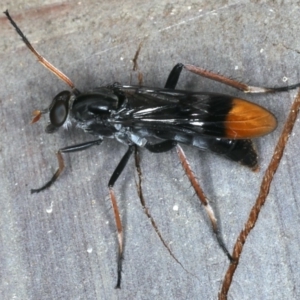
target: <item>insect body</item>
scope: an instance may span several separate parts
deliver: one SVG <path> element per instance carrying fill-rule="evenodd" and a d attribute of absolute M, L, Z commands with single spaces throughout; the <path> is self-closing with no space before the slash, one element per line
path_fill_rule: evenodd
<path fill-rule="evenodd" d="M 248 93 L 265 93 L 285 91 L 298 87 L 300 84 L 279 88 L 262 88 L 249 86 L 191 65 L 176 64 L 170 73 L 164 88 L 157 88 L 121 85 L 117 83 L 103 87 L 97 88 L 89 92 L 83 93 L 77 90 L 70 79 L 41 56 L 33 47 L 6 11 L 6 15 L 25 43 L 43 65 L 71 87 L 71 91 L 63 91 L 56 95 L 48 108 L 34 112 L 33 123 L 38 121 L 42 114 L 49 113 L 50 122 L 46 129 L 46 133 L 53 133 L 65 124 L 70 122 L 97 138 L 92 141 L 62 148 L 57 153 L 59 168 L 50 180 L 40 188 L 31 190 L 32 193 L 40 192 L 53 184 L 64 168 L 62 153 L 66 153 L 80 151 L 99 144 L 106 138 L 113 138 L 129 147 L 109 180 L 108 186 L 118 234 L 119 251 L 117 288 L 120 288 L 121 282 L 123 247 L 123 233 L 122 224 L 113 187 L 126 165 L 136 146 L 142 147 L 156 153 L 168 151 L 176 147 L 179 158 L 188 177 L 200 200 L 208 214 L 218 241 L 226 255 L 232 260 L 231 256 L 225 246 L 219 233 L 215 216 L 213 211 L 190 167 L 182 149 L 178 144 L 185 144 L 220 154 L 231 160 L 236 161 L 254 170 L 258 167 L 257 154 L 250 139 L 258 137 L 269 133 L 276 128 L 277 122 L 273 114 L 262 107 L 242 99 L 216 93 L 196 92 L 175 89 L 183 68 L 197 74 L 227 84 Z"/>

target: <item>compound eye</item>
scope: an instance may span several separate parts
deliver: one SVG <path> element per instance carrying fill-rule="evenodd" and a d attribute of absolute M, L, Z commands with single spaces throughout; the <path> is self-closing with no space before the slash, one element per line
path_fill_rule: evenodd
<path fill-rule="evenodd" d="M 66 119 L 68 115 L 69 109 L 69 101 L 71 94 L 69 91 L 64 91 L 60 93 L 53 99 L 53 101 L 50 110 L 50 121 L 52 126 L 54 127 L 58 127 L 62 126 Z"/>

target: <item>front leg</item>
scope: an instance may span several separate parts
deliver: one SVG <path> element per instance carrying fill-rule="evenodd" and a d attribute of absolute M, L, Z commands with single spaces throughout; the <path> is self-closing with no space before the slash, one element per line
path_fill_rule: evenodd
<path fill-rule="evenodd" d="M 92 141 L 74 145 L 59 149 L 56 155 L 57 155 L 58 162 L 59 166 L 57 170 L 49 181 L 40 188 L 36 189 L 31 189 L 31 193 L 37 193 L 50 187 L 57 179 L 60 175 L 64 169 L 64 167 L 65 167 L 63 158 L 62 153 L 67 153 L 81 151 L 85 150 L 95 145 L 100 145 L 103 140 L 104 139 L 100 139 Z"/>

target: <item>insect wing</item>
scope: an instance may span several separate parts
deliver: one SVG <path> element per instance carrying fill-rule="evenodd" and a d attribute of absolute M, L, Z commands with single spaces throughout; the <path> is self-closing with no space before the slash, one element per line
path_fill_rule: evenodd
<path fill-rule="evenodd" d="M 176 90 L 143 88 L 139 88 L 126 86 L 121 88 L 127 96 L 129 102 L 128 105 L 129 110 L 119 115 L 119 122 L 124 121 L 127 125 L 131 124 L 134 128 L 141 127 L 148 128 L 154 130 L 158 128 L 174 132 L 182 132 L 192 135 L 198 135 L 232 139 L 250 139 L 265 135 L 273 131 L 277 125 L 276 119 L 272 113 L 260 106 L 249 101 L 220 94 L 208 93 L 198 93 Z"/>

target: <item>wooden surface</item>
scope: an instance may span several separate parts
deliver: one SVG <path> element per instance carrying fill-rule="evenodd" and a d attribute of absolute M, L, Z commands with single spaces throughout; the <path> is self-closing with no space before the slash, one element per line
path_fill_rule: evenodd
<path fill-rule="evenodd" d="M 113 215 L 108 196 L 107 182 L 126 148 L 115 141 L 109 139 L 99 147 L 65 156 L 67 168 L 57 183 L 47 191 L 32 196 L 29 189 L 39 187 L 51 176 L 57 165 L 55 152 L 58 148 L 88 140 L 88 136 L 75 129 L 50 135 L 44 133 L 47 117 L 35 125 L 29 125 L 32 110 L 47 107 L 53 96 L 67 87 L 36 62 L 3 15 L 0 19 L 0 90 L 0 138 L 0 213 L 0 279 L 1 299 L 216 299 L 229 263 L 213 236 L 206 216 L 183 173 L 175 151 L 157 155 L 141 150 L 144 197 L 162 235 L 183 268 L 170 255 L 161 242 L 140 204 L 135 184 L 136 177 L 133 159 L 116 184 L 116 193 L 121 210 L 125 231 L 125 254 L 122 290 L 115 290 L 117 245 Z M 162 87 L 172 67 L 178 62 L 191 63 L 254 85 L 279 86 L 288 83 L 300 82 L 300 12 L 296 2 L 282 5 L 269 1 L 260 1 L 258 5 L 250 1 L 175 1 L 171 4 L 165 1 L 110 1 L 102 5 L 96 1 L 74 2 L 47 1 L 42 5 L 35 1 L 19 1 L 12 6 L 0 6 L 3 12 L 7 7 L 18 24 L 40 53 L 69 76 L 80 91 L 118 81 L 125 84 L 137 83 L 138 72 L 142 72 L 145 85 Z M 300 170 L 300 128 L 297 122 L 271 188 L 269 196 L 256 225 L 247 241 L 229 293 L 229 299 L 300 299 L 299 258 L 300 240 L 299 194 Z M 240 96 L 265 106 L 277 116 L 279 124 L 276 132 L 255 141 L 260 157 L 261 172 L 255 173 L 209 153 L 202 153 L 196 149 L 184 147 L 191 164 L 218 214 L 226 246 L 231 250 L 256 198 L 263 174 L 270 160 L 275 145 L 296 92 L 264 96 L 246 96 L 232 89 L 186 73 L 180 80 L 180 88 L 220 92 Z M 132 71 L 135 52 L 142 41 L 142 47 L 138 60 L 138 71 Z"/>

